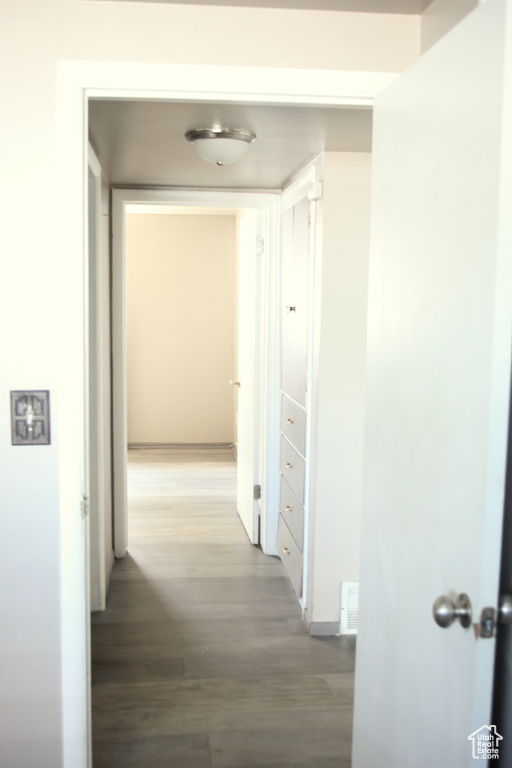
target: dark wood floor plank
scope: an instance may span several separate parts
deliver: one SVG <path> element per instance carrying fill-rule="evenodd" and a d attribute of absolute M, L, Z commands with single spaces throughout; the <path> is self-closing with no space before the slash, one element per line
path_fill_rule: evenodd
<path fill-rule="evenodd" d="M 96 740 L 94 754 L 94 768 L 111 768 L 115 766 L 124 766 L 132 768 L 210 768 L 210 759 L 209 740 L 207 734 L 188 736 L 161 736 L 148 738 L 144 736 L 134 737 L 127 736 L 123 741 L 106 741 Z"/>
<path fill-rule="evenodd" d="M 174 606 L 183 611 L 194 603 L 216 605 L 254 603 L 266 603 L 273 600 L 291 602 L 289 580 L 282 574 L 260 579 L 256 591 L 254 585 L 255 577 L 223 577 L 219 580 L 212 578 L 154 578 L 150 581 L 137 579 L 112 582 L 109 593 L 109 605 L 114 608 L 129 605 L 143 605 L 154 604 Z"/>
<path fill-rule="evenodd" d="M 296 729 L 299 725 L 305 729 L 329 726 L 337 727 L 351 719 L 351 708 L 339 706 L 322 676 L 301 675 L 287 678 L 271 677 L 246 680 L 235 679 L 194 681 L 186 680 L 144 686 L 132 684 L 99 686 L 95 693 L 95 705 L 94 714 L 97 725 L 97 736 L 104 739 L 108 735 L 118 741 L 143 727 L 144 733 L 153 735 L 201 733 L 206 730 L 214 732 L 254 729 L 259 731 Z"/>
<path fill-rule="evenodd" d="M 318 760 L 327 760 L 336 761 L 338 766 L 349 765 L 351 744 L 349 739 L 344 735 L 340 727 L 305 729 L 257 732 L 252 730 L 241 732 L 219 733 L 210 734 L 210 743 L 212 763 L 213 768 L 235 768 L 240 765 L 247 768 L 270 763 L 276 765 L 289 766 L 301 763 L 316 766 Z"/>
<path fill-rule="evenodd" d="M 249 542 L 236 512 L 236 467 L 229 449 L 159 449 L 129 451 L 129 555 L 115 563 L 106 612 L 91 616 L 92 663 L 93 768 L 284 768 L 349 768 L 353 693 L 354 645 L 346 638 L 312 638 L 307 635 L 297 601 L 279 559 L 266 556 Z"/>
<path fill-rule="evenodd" d="M 149 708 L 142 729 L 134 715 L 128 715 L 121 721 L 118 715 L 113 713 L 105 715 L 105 722 L 95 740 L 104 744 L 128 741 L 133 738 L 133 733 L 140 731 L 146 739 L 156 739 L 164 736 L 202 734 L 205 729 L 212 733 L 244 733 L 251 731 L 259 735 L 262 740 L 269 731 L 274 731 L 279 735 L 291 731 L 301 730 L 307 732 L 331 729 L 336 732 L 349 731 L 351 727 L 352 716 L 350 707 L 341 714 L 335 707 L 318 707 L 293 710 L 280 708 L 233 711 L 216 708 L 205 710 L 198 708 L 187 711 L 176 710 L 170 717 L 162 715 L 162 708 Z"/>
<path fill-rule="evenodd" d="M 101 659 L 96 656 L 92 672 L 92 686 L 111 683 L 118 683 L 123 685 L 127 683 L 155 683 L 183 677 L 183 671 L 184 663 L 182 658 L 169 656 L 160 657 L 153 654 L 135 655 L 128 659 L 116 657 L 115 658 L 103 656 Z"/>

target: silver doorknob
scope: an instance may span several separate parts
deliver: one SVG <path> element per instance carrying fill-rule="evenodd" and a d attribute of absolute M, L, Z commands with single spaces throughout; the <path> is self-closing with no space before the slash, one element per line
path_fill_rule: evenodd
<path fill-rule="evenodd" d="M 240 387 L 241 385 L 239 380 L 230 380 L 230 386 L 232 387 L 237 386 L 235 387 Z"/>
<path fill-rule="evenodd" d="M 472 612 L 471 604 L 469 598 L 466 594 L 462 593 L 457 597 L 455 603 L 447 596 L 441 596 L 436 599 L 433 606 L 433 615 L 436 622 L 441 628 L 449 628 L 455 620 L 459 621 L 462 627 L 467 628 L 471 626 Z"/>

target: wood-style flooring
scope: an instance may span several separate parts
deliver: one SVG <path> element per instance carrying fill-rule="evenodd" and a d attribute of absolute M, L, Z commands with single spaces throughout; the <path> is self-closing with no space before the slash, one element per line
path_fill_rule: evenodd
<path fill-rule="evenodd" d="M 92 696 L 93 768 L 349 768 L 350 762 L 353 692 L 354 649 L 345 637 L 311 638 L 302 624 L 300 608 L 279 559 L 266 556 L 249 542 L 235 508 L 236 465 L 228 449 L 148 449 L 129 452 L 129 555 L 114 566 L 106 611 L 92 615 Z"/>

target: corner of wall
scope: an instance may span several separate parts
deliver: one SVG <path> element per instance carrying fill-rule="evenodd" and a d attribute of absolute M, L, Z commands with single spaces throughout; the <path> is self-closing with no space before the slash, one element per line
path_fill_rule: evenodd
<path fill-rule="evenodd" d="M 478 6 L 480 0 L 433 0 L 421 16 L 421 54 L 424 53 L 446 34 L 468 14 Z"/>
<path fill-rule="evenodd" d="M 315 459 L 312 463 L 307 598 L 307 620 L 311 626 L 310 634 L 338 634 L 340 618 L 340 582 L 357 581 L 359 574 L 360 519 L 362 502 L 362 484 L 365 380 L 366 376 L 366 318 L 368 274 L 371 171 L 371 155 L 367 153 L 328 153 L 323 157 L 322 242 L 318 249 L 319 261 L 315 279 L 319 284 L 315 292 L 315 367 L 313 386 L 316 393 L 312 416 L 313 440 Z"/>
<path fill-rule="evenodd" d="M 340 623 L 335 621 L 323 621 L 325 622 L 312 621 L 307 610 L 304 613 L 304 621 L 307 631 L 310 636 L 321 637 L 332 636 L 336 636 L 340 634 Z"/>

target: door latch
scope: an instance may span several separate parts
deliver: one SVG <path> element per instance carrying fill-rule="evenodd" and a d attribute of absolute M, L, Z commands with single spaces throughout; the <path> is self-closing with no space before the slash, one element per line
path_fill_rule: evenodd
<path fill-rule="evenodd" d="M 502 594 L 499 600 L 499 606 L 497 611 L 492 607 L 486 607 L 481 611 L 479 630 L 479 636 L 482 638 L 490 638 L 495 635 L 497 623 L 504 625 L 512 623 L 512 595 L 508 594 Z"/>
<path fill-rule="evenodd" d="M 481 610 L 479 629 L 479 636 L 482 638 L 490 638 L 494 636 L 495 628 L 495 609 L 491 607 L 487 607 Z"/>

